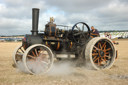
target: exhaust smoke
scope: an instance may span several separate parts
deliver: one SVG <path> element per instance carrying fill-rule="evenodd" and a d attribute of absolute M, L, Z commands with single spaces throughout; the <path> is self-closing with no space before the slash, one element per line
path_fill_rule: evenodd
<path fill-rule="evenodd" d="M 73 71 L 73 66 L 71 65 L 72 63 L 68 61 L 69 62 L 65 61 L 58 61 L 60 62 L 55 62 L 52 67 L 50 71 L 47 73 L 48 75 L 57 76 L 68 75 L 72 73 Z"/>

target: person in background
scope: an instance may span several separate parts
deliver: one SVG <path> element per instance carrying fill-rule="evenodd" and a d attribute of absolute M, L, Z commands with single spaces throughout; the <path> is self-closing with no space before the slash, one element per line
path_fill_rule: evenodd
<path fill-rule="evenodd" d="M 99 32 L 99 31 L 92 26 L 91 29 L 91 38 L 96 37 L 100 37 Z"/>
<path fill-rule="evenodd" d="M 111 39 L 111 34 L 107 32 L 104 33 L 105 37 L 106 37 L 110 39 Z"/>

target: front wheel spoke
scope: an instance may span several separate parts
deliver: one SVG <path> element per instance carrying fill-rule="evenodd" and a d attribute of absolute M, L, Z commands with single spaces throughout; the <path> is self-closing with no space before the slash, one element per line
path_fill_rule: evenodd
<path fill-rule="evenodd" d="M 36 56 L 39 56 L 37 52 L 37 49 L 35 49 Z"/>
<path fill-rule="evenodd" d="M 19 49 L 24 53 L 24 50 L 23 52 L 22 48 Z"/>
<path fill-rule="evenodd" d="M 45 51 L 40 48 L 39 53 L 39 55 Z"/>
<path fill-rule="evenodd" d="M 23 53 L 16 53 L 16 56 L 23 56 Z"/>
<path fill-rule="evenodd" d="M 35 59 L 37 58 L 31 55 L 28 55 L 28 57 L 30 57 L 34 59 Z"/>
<path fill-rule="evenodd" d="M 49 63 L 45 61 L 40 61 L 43 63 L 47 65 L 49 65 Z"/>
<path fill-rule="evenodd" d="M 19 51 L 18 49 L 17 53 L 22 53 L 24 52 L 19 52 Z"/>
<path fill-rule="evenodd" d="M 47 54 L 41 54 L 44 55 L 49 55 Z"/>
<path fill-rule="evenodd" d="M 44 58 L 48 56 L 48 54 L 39 54 L 39 57 L 43 57 Z"/>
<path fill-rule="evenodd" d="M 33 50 L 32 52 L 33 56 L 36 56 Z"/>

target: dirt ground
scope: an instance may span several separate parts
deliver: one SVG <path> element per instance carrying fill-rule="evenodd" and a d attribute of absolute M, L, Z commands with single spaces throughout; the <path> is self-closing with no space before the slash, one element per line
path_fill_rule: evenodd
<path fill-rule="evenodd" d="M 61 75 L 47 75 L 49 74 L 41 75 L 34 75 L 26 74 L 21 72 L 15 68 L 12 67 L 12 63 L 13 63 L 12 59 L 12 55 L 14 50 L 17 46 L 21 44 L 21 42 L 0 42 L 0 85 L 128 85 L 128 39 L 123 39 L 125 40 L 115 40 L 119 42 L 119 45 L 116 45 L 116 47 L 118 50 L 118 58 L 115 62 L 111 69 L 105 70 L 98 70 L 100 71 L 94 70 L 90 70 L 86 68 L 82 67 L 78 67 L 71 69 L 69 69 L 73 71 L 67 74 L 65 72 L 67 71 L 62 70 L 60 71 L 64 71 L 63 73 L 65 74 Z"/>

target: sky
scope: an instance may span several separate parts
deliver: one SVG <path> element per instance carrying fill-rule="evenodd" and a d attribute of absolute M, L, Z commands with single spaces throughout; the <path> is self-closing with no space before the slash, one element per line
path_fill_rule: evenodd
<path fill-rule="evenodd" d="M 96 29 L 101 30 L 128 30 L 128 0 L 0 0 L 0 35 L 21 35 L 28 34 L 32 33 L 30 32 L 32 28 L 32 8 L 38 8 L 40 9 L 39 20 L 39 30 L 44 30 L 45 26 L 49 20 L 50 17 L 54 17 L 55 19 L 55 23 L 59 25 L 64 25 L 73 26 L 75 23 L 80 22 L 84 22 L 88 24 L 90 26 L 88 27 L 94 26 Z"/>

